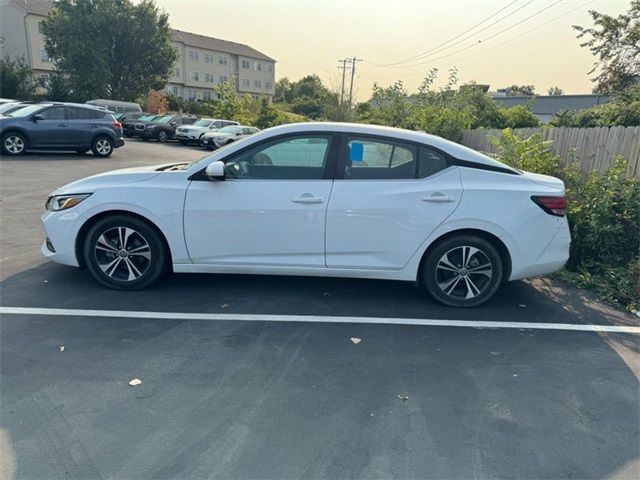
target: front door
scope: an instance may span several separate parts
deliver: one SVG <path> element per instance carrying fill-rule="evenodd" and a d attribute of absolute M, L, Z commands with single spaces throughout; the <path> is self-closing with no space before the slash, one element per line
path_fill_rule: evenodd
<path fill-rule="evenodd" d="M 403 268 L 432 231 L 436 228 L 455 210 L 461 199 L 462 189 L 458 167 L 447 167 L 447 156 L 437 150 L 385 138 L 353 135 L 346 138 L 345 152 L 337 173 L 327 214 L 326 249 L 327 267 L 339 268 L 390 270 L 398 270 Z"/>
<path fill-rule="evenodd" d="M 191 260 L 197 264 L 241 265 L 325 268 L 325 248 L 324 240 L 326 211 L 331 191 L 333 166 L 335 159 L 335 146 L 331 135 L 321 134 L 287 135 L 252 146 L 224 158 L 226 181 L 193 180 L 188 188 L 185 202 L 184 221 L 185 238 Z"/>
<path fill-rule="evenodd" d="M 58 147 L 66 146 L 69 142 L 68 123 L 66 117 L 64 106 L 52 106 L 37 113 L 43 117 L 43 119 L 34 121 L 29 131 L 31 148 Z"/>

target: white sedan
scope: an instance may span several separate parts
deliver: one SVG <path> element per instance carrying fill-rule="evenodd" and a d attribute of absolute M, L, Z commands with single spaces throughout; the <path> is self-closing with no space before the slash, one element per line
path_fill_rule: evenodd
<path fill-rule="evenodd" d="M 167 272 L 191 272 L 302 275 L 384 279 L 418 282 L 437 300 L 450 306 L 467 307 L 478 305 L 492 297 L 503 281 L 551 273 L 561 268 L 568 258 L 570 241 L 564 186 L 557 178 L 518 171 L 477 152 L 438 137 L 411 131 L 364 125 L 332 123 L 304 123 L 271 128 L 218 151 L 196 162 L 124 169 L 85 178 L 58 189 L 47 199 L 47 210 L 42 219 L 47 235 L 41 252 L 56 263 L 87 268 L 98 282 L 115 289 L 132 290 L 149 286 Z"/>

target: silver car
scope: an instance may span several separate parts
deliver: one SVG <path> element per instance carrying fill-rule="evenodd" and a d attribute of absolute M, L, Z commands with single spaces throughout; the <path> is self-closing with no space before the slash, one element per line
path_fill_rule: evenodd
<path fill-rule="evenodd" d="M 176 131 L 176 137 L 183 145 L 192 142 L 199 142 L 204 134 L 217 131 L 225 126 L 238 125 L 238 122 L 228 120 L 220 119 L 202 118 L 191 125 L 178 127 Z"/>
<path fill-rule="evenodd" d="M 214 132 L 205 133 L 200 140 L 200 145 L 205 146 L 208 150 L 213 150 L 229 144 L 233 142 L 259 132 L 259 128 L 237 125 L 235 126 L 228 126 Z"/>

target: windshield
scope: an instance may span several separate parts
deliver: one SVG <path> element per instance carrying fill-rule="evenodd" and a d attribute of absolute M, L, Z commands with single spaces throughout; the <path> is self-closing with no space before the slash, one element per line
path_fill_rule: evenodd
<path fill-rule="evenodd" d="M 20 105 L 19 103 L 15 103 L 9 102 L 11 103 L 6 103 L 0 106 L 0 113 L 3 113 L 17 106 L 21 106 Z"/>
<path fill-rule="evenodd" d="M 156 115 L 144 115 L 140 117 L 137 119 L 140 121 L 147 121 L 152 119 L 156 117 Z"/>
<path fill-rule="evenodd" d="M 224 127 L 218 130 L 218 133 L 236 133 L 242 130 L 242 127 L 232 126 L 226 126 L 228 127 Z"/>
<path fill-rule="evenodd" d="M 159 123 L 169 123 L 174 117 L 171 115 L 167 115 L 153 120 L 156 122 Z"/>
<path fill-rule="evenodd" d="M 45 106 L 48 106 L 46 105 L 39 105 L 35 104 L 37 105 L 30 105 L 23 108 L 17 110 L 11 113 L 10 116 L 15 117 L 25 117 L 31 115 L 31 114 L 40 110 Z"/>
<path fill-rule="evenodd" d="M 207 127 L 211 124 L 212 120 L 208 119 L 200 119 L 193 124 L 193 126 L 200 127 Z"/>

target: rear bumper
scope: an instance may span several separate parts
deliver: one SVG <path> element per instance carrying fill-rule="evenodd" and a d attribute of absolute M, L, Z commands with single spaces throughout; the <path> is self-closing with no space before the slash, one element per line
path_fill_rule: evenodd
<path fill-rule="evenodd" d="M 114 143 L 114 147 L 117 148 L 124 146 L 125 142 L 123 137 L 116 137 Z"/>

